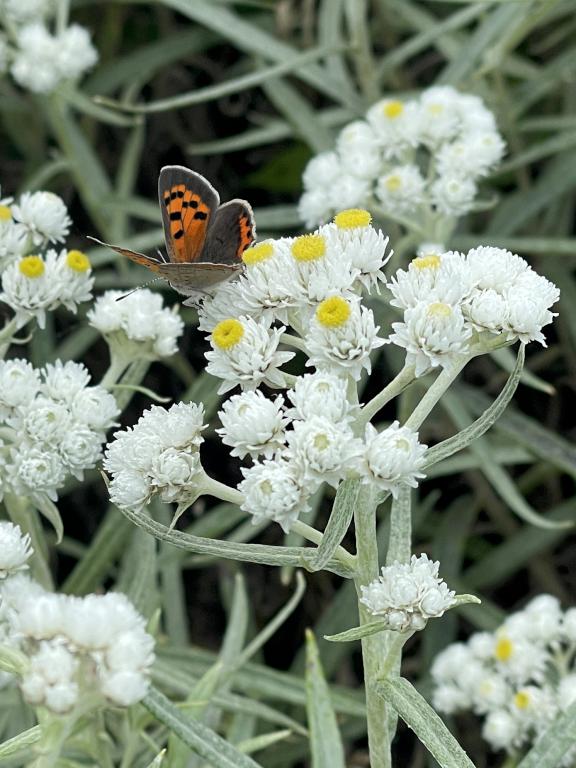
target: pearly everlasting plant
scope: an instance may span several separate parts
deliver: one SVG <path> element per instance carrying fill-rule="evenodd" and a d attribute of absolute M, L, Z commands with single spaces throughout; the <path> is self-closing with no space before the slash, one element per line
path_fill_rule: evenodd
<path fill-rule="evenodd" d="M 54 20 L 59 4 L 53 0 L 3 0 L 0 17 L 0 29 L 6 33 L 0 39 L 0 72 L 8 72 L 18 86 L 35 94 L 51 93 L 63 83 L 79 80 L 98 61 L 98 54 L 91 41 L 89 30 L 77 24 L 63 26 Z"/>
<path fill-rule="evenodd" d="M 58 247 L 69 233 L 71 222 L 67 209 L 61 198 L 50 192 L 24 192 L 15 203 L 10 197 L 0 201 L 0 300 L 13 311 L 13 328 L 19 329 L 34 319 L 42 329 L 46 322 L 46 313 L 62 306 L 72 312 L 76 312 L 79 304 L 91 300 L 94 280 L 89 259 L 83 252 L 74 249 L 68 250 Z"/>
<path fill-rule="evenodd" d="M 482 720 L 482 736 L 493 751 L 503 750 L 510 754 L 519 755 L 527 751 L 538 738 L 576 699 L 576 673 L 573 654 L 576 637 L 576 609 L 572 608 L 563 611 L 557 598 L 543 593 L 530 601 L 523 609 L 512 614 L 493 632 L 474 633 L 467 642 L 450 645 L 435 658 L 431 671 L 435 686 L 433 700 L 437 710 L 449 714 L 471 711 Z M 559 764 L 563 768 L 569 768 L 575 763 L 576 751 L 571 749 Z"/>
<path fill-rule="evenodd" d="M 300 216 L 309 227 L 327 221 L 338 209 L 354 207 L 366 208 L 379 217 L 397 221 L 420 240 L 433 239 L 442 243 L 447 241 L 458 218 L 474 209 L 479 195 L 479 184 L 497 165 L 505 152 L 505 144 L 497 128 L 495 117 L 479 97 L 459 92 L 450 86 L 434 86 L 422 92 L 418 98 L 403 100 L 387 97 L 371 105 L 363 120 L 353 121 L 340 130 L 334 149 L 315 156 L 308 164 L 303 175 L 304 192 L 299 203 Z"/>

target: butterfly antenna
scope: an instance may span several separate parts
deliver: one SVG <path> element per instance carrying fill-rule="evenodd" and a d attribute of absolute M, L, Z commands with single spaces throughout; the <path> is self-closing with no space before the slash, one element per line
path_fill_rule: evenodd
<path fill-rule="evenodd" d="M 124 299 L 138 291 L 149 286 L 150 285 L 159 281 L 163 279 L 159 277 L 151 280 L 135 288 L 127 293 L 120 296 L 116 298 L 116 302 Z"/>

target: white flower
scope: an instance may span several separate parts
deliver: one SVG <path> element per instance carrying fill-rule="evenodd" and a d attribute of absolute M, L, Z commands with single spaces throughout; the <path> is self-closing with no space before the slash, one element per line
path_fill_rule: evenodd
<path fill-rule="evenodd" d="M 301 512 L 308 511 L 307 499 L 308 493 L 303 487 L 296 469 L 288 462 L 281 460 L 265 460 L 254 464 L 253 467 L 241 469 L 244 479 L 238 486 L 238 490 L 245 496 L 240 508 L 252 515 L 254 524 L 267 520 L 272 520 L 280 524 L 285 533 L 289 531 L 292 523 L 296 520 Z"/>
<path fill-rule="evenodd" d="M 71 399 L 70 408 L 73 416 L 79 423 L 99 432 L 105 432 L 116 423 L 115 419 L 119 415 L 120 410 L 114 397 L 101 386 L 90 386 L 78 391 Z"/>
<path fill-rule="evenodd" d="M 147 289 L 141 289 L 128 295 L 121 291 L 108 291 L 97 299 L 87 316 L 90 324 L 103 334 L 111 346 L 118 349 L 122 356 L 130 358 L 156 359 L 172 355 L 177 351 L 177 342 L 184 329 L 184 325 L 175 308 L 164 308 L 162 296 Z"/>
<path fill-rule="evenodd" d="M 403 152 L 417 144 L 420 124 L 418 105 L 414 102 L 403 102 L 394 99 L 386 98 L 373 105 L 368 111 L 366 117 L 379 143 L 386 158 L 395 158 L 400 156 Z"/>
<path fill-rule="evenodd" d="M 29 241 L 28 230 L 24 225 L 9 221 L 0 221 L 0 264 L 3 268 L 6 263 L 17 260 L 24 256 L 28 248 Z"/>
<path fill-rule="evenodd" d="M 470 177 L 446 174 L 439 177 L 431 186 L 431 201 L 438 211 L 447 216 L 454 217 L 459 217 L 471 210 L 473 203 L 478 191 L 475 183 Z"/>
<path fill-rule="evenodd" d="M 516 718 L 506 709 L 498 709 L 489 713 L 482 729 L 482 736 L 491 746 L 494 750 L 505 749 L 510 750 L 513 746 L 517 744 L 522 729 Z"/>
<path fill-rule="evenodd" d="M 480 246 L 470 250 L 466 256 L 466 260 L 468 264 L 472 281 L 477 285 L 478 289 L 493 289 L 501 292 L 506 288 L 514 285 L 516 281 L 529 267 L 526 261 L 517 255 L 504 249 L 490 246 Z"/>
<path fill-rule="evenodd" d="M 51 264 L 47 264 L 40 256 L 30 255 L 8 265 L 2 274 L 2 291 L 0 295 L 0 301 L 4 301 L 15 311 L 18 327 L 25 325 L 30 319 L 35 318 L 42 329 L 45 325 L 46 310 L 56 308 L 58 301 L 59 283 L 53 279 Z"/>
<path fill-rule="evenodd" d="M 324 191 L 338 181 L 341 173 L 341 167 L 338 155 L 334 152 L 323 152 L 313 157 L 308 163 L 303 174 L 303 181 L 306 189 L 322 188 Z"/>
<path fill-rule="evenodd" d="M 362 463 L 363 483 L 373 483 L 383 490 L 391 492 L 394 497 L 402 486 L 417 487 L 418 480 L 425 476 L 421 471 L 427 446 L 418 442 L 418 433 L 407 427 L 401 427 L 396 420 L 390 426 L 379 433 L 371 424 L 366 424 L 365 446 Z"/>
<path fill-rule="evenodd" d="M 57 446 L 71 423 L 70 414 L 65 405 L 39 395 L 24 408 L 20 408 L 18 413 L 8 421 L 11 427 L 22 431 L 25 436 L 29 438 L 32 443 L 46 443 L 52 446 Z"/>
<path fill-rule="evenodd" d="M 523 342 L 537 341 L 546 346 L 545 338 L 541 330 L 543 326 L 551 323 L 556 313 L 549 312 L 549 307 L 559 299 L 559 290 L 545 278 L 530 270 L 521 275 L 514 285 L 505 290 L 504 295 L 507 305 L 504 328 L 515 335 Z"/>
<path fill-rule="evenodd" d="M 361 441 L 354 438 L 351 428 L 344 423 L 335 424 L 325 417 L 312 415 L 308 420 L 294 422 L 292 431 L 287 434 L 288 448 L 285 454 L 297 471 L 302 483 L 313 492 L 322 482 L 326 482 L 336 488 L 340 480 L 349 476 L 357 470 L 362 449 Z"/>
<path fill-rule="evenodd" d="M 286 288 L 298 303 L 305 308 L 335 293 L 346 293 L 352 291 L 355 280 L 360 276 L 360 270 L 352 267 L 351 249 L 343 248 L 341 243 L 333 238 L 324 237 L 323 228 L 316 232 L 296 238 L 290 245 L 289 253 L 292 266 L 291 271 L 282 275 Z M 294 318 L 290 316 L 291 321 L 294 326 Z"/>
<path fill-rule="evenodd" d="M 450 140 L 456 136 L 460 127 L 460 116 L 458 108 L 460 100 L 460 94 L 450 86 L 434 86 L 422 92 L 419 102 L 420 119 L 419 124 L 420 141 L 434 148 L 439 144 Z"/>
<path fill-rule="evenodd" d="M 462 254 L 455 252 L 428 252 L 410 261 L 407 271 L 399 269 L 387 285 L 393 296 L 390 305 L 404 309 L 417 306 L 421 302 L 427 302 L 436 301 L 451 305 L 460 304 L 470 293 L 473 288 L 473 284 L 469 268 Z"/>
<path fill-rule="evenodd" d="M 104 695 L 114 704 L 118 706 L 130 706 L 143 699 L 148 691 L 149 685 L 148 679 L 138 672 L 130 671 L 123 671 L 104 675 L 102 676 L 101 689 Z"/>
<path fill-rule="evenodd" d="M 347 152 L 354 152 L 358 150 L 370 152 L 373 158 L 374 167 L 378 167 L 379 163 L 379 144 L 378 139 L 371 126 L 366 121 L 360 120 L 356 120 L 346 125 L 340 132 L 337 139 L 337 147 L 340 157 L 345 158 Z M 336 180 L 336 176 L 321 184 L 325 187 Z"/>
<path fill-rule="evenodd" d="M 19 526 L 9 522 L 2 521 L 0 524 L 0 579 L 3 579 L 12 574 L 20 570 L 27 568 L 26 562 L 33 553 L 29 534 L 23 534 Z"/>
<path fill-rule="evenodd" d="M 329 250 L 335 249 L 344 252 L 351 263 L 352 270 L 358 270 L 359 274 L 358 280 L 366 289 L 370 290 L 371 286 L 378 286 L 378 282 L 386 279 L 383 270 L 385 265 L 391 257 L 392 253 L 386 254 L 389 238 L 380 230 L 376 230 L 370 223 L 372 218 L 368 212 L 360 209 L 351 209 L 337 214 L 333 224 L 326 225 L 319 230 L 320 234 L 326 238 Z"/>
<path fill-rule="evenodd" d="M 274 289 L 268 286 L 268 274 L 264 278 L 263 290 L 259 295 L 258 277 L 256 277 L 255 298 L 250 297 L 250 290 L 251 286 L 248 278 L 243 274 L 238 279 L 231 282 L 227 282 L 218 287 L 212 296 L 207 296 L 202 302 L 198 309 L 198 329 L 210 334 L 219 323 L 230 318 L 230 310 L 232 306 L 238 317 L 246 315 L 251 317 L 256 307 L 256 316 L 265 315 L 263 304 L 259 302 L 260 296 L 270 295 Z M 260 243 L 245 252 L 250 252 L 254 248 L 259 249 Z M 266 247 L 259 251 L 266 253 Z M 280 287 L 285 292 L 286 288 Z"/>
<path fill-rule="evenodd" d="M 113 442 L 108 445 L 105 452 L 104 468 L 113 475 L 109 488 L 111 500 L 119 507 L 130 509 L 138 509 L 148 503 L 153 494 L 159 494 L 162 501 L 184 503 L 197 498 L 202 471 L 198 450 L 203 440 L 201 435 L 204 412 L 202 406 L 191 403 L 177 403 L 168 410 L 159 406 L 154 406 L 143 414 L 135 426 L 115 433 Z"/>
<path fill-rule="evenodd" d="M 45 494 L 54 501 L 58 500 L 56 490 L 63 484 L 66 474 L 66 470 L 61 458 L 56 451 L 46 450 L 36 447 L 32 447 L 22 444 L 11 451 L 12 464 L 7 468 L 9 473 L 8 479 L 9 483 L 18 494 L 25 495 Z"/>
<path fill-rule="evenodd" d="M 57 64 L 59 71 L 63 79 L 77 79 L 95 64 L 98 59 L 98 54 L 91 42 L 89 32 L 84 28 L 76 24 L 72 24 L 61 32 L 57 38 L 58 47 Z"/>
<path fill-rule="evenodd" d="M 62 199 L 52 192 L 41 191 L 37 192 L 26 192 L 21 195 L 18 203 L 12 206 L 13 218 L 27 227 L 36 246 L 46 240 L 52 242 L 62 242 L 69 232 L 72 223 L 65 205 Z"/>
<path fill-rule="evenodd" d="M 531 681 L 538 681 L 543 679 L 545 669 L 549 659 L 549 654 L 540 644 L 536 644 L 530 641 L 525 633 L 511 632 L 509 627 L 505 625 L 496 632 L 494 640 L 494 659 L 496 670 L 506 679 L 518 685 Z"/>
<path fill-rule="evenodd" d="M 76 394 L 82 390 L 89 384 L 90 379 L 90 375 L 84 364 L 71 361 L 63 362 L 57 359 L 55 363 L 46 365 L 42 372 L 43 376 L 43 391 L 55 400 L 67 402 L 71 402 Z"/>
<path fill-rule="evenodd" d="M 6 360 L 0 360 L 0 417 L 5 419 L 16 407 L 21 405 L 25 406 L 33 399 L 40 388 L 40 378 L 39 374 L 28 361 L 20 359 Z"/>
<path fill-rule="evenodd" d="M 285 379 L 279 367 L 294 357 L 293 352 L 279 352 L 278 348 L 285 327 L 270 329 L 267 323 L 254 321 L 251 317 L 230 318 L 219 323 L 214 329 L 211 335 L 212 351 L 207 352 L 205 356 L 208 361 L 207 372 L 223 380 L 218 390 L 221 395 L 239 385 L 244 389 L 253 390 L 263 382 L 273 387 L 284 386 Z"/>
<path fill-rule="evenodd" d="M 452 143 L 442 146 L 439 150 L 437 156 L 438 171 L 441 176 L 464 176 L 474 179 L 486 175 L 498 164 L 504 153 L 505 145 L 499 134 L 495 131 L 478 131 L 467 135 Z"/>
<path fill-rule="evenodd" d="M 455 603 L 455 593 L 449 590 L 446 584 L 438 575 L 439 563 L 430 561 L 427 555 L 423 554 L 419 557 L 412 555 L 410 562 L 402 564 L 397 561 L 390 565 L 381 569 L 381 575 L 367 586 L 361 586 L 362 596 L 360 600 L 373 615 L 385 617 L 391 630 L 403 632 L 422 629 L 429 618 L 439 617 Z"/>
<path fill-rule="evenodd" d="M 370 187 L 370 182 L 366 179 L 360 178 L 349 173 L 342 173 L 338 178 L 337 183 L 333 184 L 326 190 L 329 202 L 333 211 L 348 209 L 350 208 L 365 207 L 369 197 Z"/>
<path fill-rule="evenodd" d="M 403 323 L 392 323 L 393 332 L 388 341 L 407 349 L 406 363 L 415 365 L 416 376 L 419 377 L 428 371 L 430 367 L 448 367 L 455 364 L 470 352 L 468 342 L 472 332 L 466 324 L 460 308 L 441 302 L 426 303 L 422 302 L 405 310 Z"/>
<path fill-rule="evenodd" d="M 299 217 L 305 224 L 306 228 L 311 228 L 328 220 L 333 213 L 334 209 L 327 190 L 322 188 L 314 188 L 304 192 L 301 196 L 298 205 L 298 213 Z"/>
<path fill-rule="evenodd" d="M 61 79 L 57 61 L 58 53 L 58 42 L 42 23 L 32 23 L 19 29 L 17 35 L 17 43 L 18 49 L 11 67 L 11 73 L 18 84 L 34 93 L 48 93 L 55 89 Z"/>
<path fill-rule="evenodd" d="M 329 372 L 320 371 L 313 374 L 306 374 L 297 378 L 293 388 L 286 393 L 294 408 L 289 409 L 285 412 L 294 419 L 307 420 L 317 415 L 336 423 L 351 421 L 353 408 L 347 398 L 347 385 L 346 380 Z"/>
<path fill-rule="evenodd" d="M 101 457 L 102 435 L 80 425 L 74 425 L 67 430 L 58 445 L 60 455 L 70 472 L 78 479 L 83 479 L 83 470 L 94 467 Z"/>
<path fill-rule="evenodd" d="M 215 431 L 222 437 L 223 443 L 232 447 L 231 455 L 243 459 L 247 454 L 254 458 L 262 454 L 268 460 L 285 445 L 285 428 L 290 419 L 285 416 L 283 409 L 283 399 L 280 395 L 274 399 L 268 399 L 259 391 L 255 391 L 233 396 L 225 402 L 218 415 L 223 426 Z"/>
<path fill-rule="evenodd" d="M 92 290 L 94 282 L 90 263 L 87 257 L 83 252 L 76 250 L 67 251 L 63 250 L 58 254 L 54 251 L 48 251 L 45 257 L 47 263 L 54 262 L 50 269 L 51 278 L 58 283 L 58 301 L 71 311 L 76 311 L 77 305 L 90 300 L 92 296 Z"/>
<path fill-rule="evenodd" d="M 386 213 L 391 215 L 398 214 L 408 215 L 414 213 L 424 200 L 425 181 L 416 165 L 404 165 L 394 167 L 384 175 L 379 177 L 376 188 L 376 195 Z"/>
<path fill-rule="evenodd" d="M 500 293 L 492 289 L 488 289 L 480 291 L 475 291 L 471 296 L 469 300 L 463 307 L 464 314 L 477 331 L 486 330 L 497 333 L 501 332 L 503 326 L 508 325 L 508 303 L 505 297 Z"/>
<path fill-rule="evenodd" d="M 236 292 L 233 299 L 233 304 L 227 302 L 226 306 L 222 306 L 222 315 L 219 320 L 229 317 L 230 306 L 241 307 L 244 313 L 257 320 L 261 318 L 267 321 L 278 320 L 286 324 L 288 317 L 288 309 L 297 305 L 299 296 L 295 295 L 294 286 L 296 274 L 296 265 L 290 253 L 290 247 L 294 241 L 290 238 L 282 238 L 276 241 L 270 240 L 263 241 L 245 251 L 242 257 L 246 270 L 233 285 Z M 203 317 L 207 302 L 206 300 L 200 313 Z M 207 330 L 205 322 L 201 326 L 203 330 Z M 213 315 L 212 308 L 209 313 Z M 217 297 L 216 301 L 222 302 Z"/>
<path fill-rule="evenodd" d="M 322 370 L 326 370 L 338 375 L 350 375 L 355 381 L 359 380 L 363 369 L 371 371 L 370 352 L 385 343 L 378 335 L 379 328 L 375 323 L 372 311 L 360 305 L 356 299 L 348 301 L 340 296 L 332 296 L 321 303 L 317 309 L 304 341 L 309 354 L 307 365 L 312 365 Z"/>

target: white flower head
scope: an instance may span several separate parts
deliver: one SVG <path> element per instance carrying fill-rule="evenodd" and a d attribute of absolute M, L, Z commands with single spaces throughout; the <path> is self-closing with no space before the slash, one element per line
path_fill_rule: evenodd
<path fill-rule="evenodd" d="M 418 433 L 407 427 L 402 426 L 396 421 L 380 433 L 370 424 L 366 425 L 365 446 L 362 460 L 363 470 L 363 482 L 376 484 L 382 490 L 391 492 L 395 497 L 402 486 L 416 487 L 420 478 L 424 477 L 424 473 L 420 471 L 424 463 L 424 458 L 427 446 L 418 442 Z"/>
<path fill-rule="evenodd" d="M 2 521 L 0 524 L 0 579 L 4 579 L 8 576 L 13 574 L 23 569 L 27 568 L 27 561 L 33 553 L 29 534 L 23 534 L 19 526 L 9 522 Z"/>
<path fill-rule="evenodd" d="M 422 302 L 405 310 L 403 323 L 392 323 L 393 332 L 388 340 L 407 350 L 406 362 L 415 365 L 416 376 L 421 376 L 432 367 L 450 367 L 469 353 L 469 340 L 472 332 L 466 323 L 460 307 L 440 302 L 427 303 Z"/>
<path fill-rule="evenodd" d="M 363 443 L 354 437 L 351 428 L 343 422 L 336 424 L 323 416 L 313 416 L 306 420 L 293 422 L 293 430 L 287 434 L 288 446 L 285 455 L 296 468 L 302 483 L 313 492 L 323 481 L 337 488 L 339 481 L 357 472 Z"/>
<path fill-rule="evenodd" d="M 359 301 L 355 299 L 347 300 L 341 296 L 331 296 L 320 303 L 312 320 L 305 342 L 309 355 L 308 365 L 312 365 L 320 370 L 329 371 L 337 375 L 344 376 L 348 375 L 358 381 L 363 370 L 371 371 L 370 353 L 386 342 L 378 336 L 379 327 L 375 323 L 372 311 L 360 305 Z"/>
<path fill-rule="evenodd" d="M 42 329 L 45 325 L 46 311 L 55 308 L 58 303 L 59 283 L 53 279 L 52 268 L 53 264 L 45 262 L 39 255 L 29 255 L 7 266 L 2 275 L 2 291 L 0 295 L 0 300 L 6 303 L 14 310 L 19 328 L 24 325 L 31 319 L 35 318 Z"/>
<path fill-rule="evenodd" d="M 300 513 L 308 511 L 307 499 L 309 494 L 302 484 L 296 468 L 290 463 L 281 459 L 258 462 L 249 468 L 241 470 L 245 479 L 239 484 L 238 489 L 244 496 L 241 508 L 252 515 L 254 524 L 269 520 L 277 522 L 285 532 L 289 531 L 292 524 L 299 517 Z"/>
<path fill-rule="evenodd" d="M 177 343 L 184 330 L 184 325 L 176 310 L 164 307 L 162 296 L 147 289 L 141 289 L 126 296 L 122 291 L 108 291 L 97 299 L 93 307 L 88 313 L 88 319 L 91 325 L 101 332 L 112 347 L 118 349 L 126 357 L 149 359 L 156 359 L 172 355 L 177 351 Z"/>
<path fill-rule="evenodd" d="M 552 313 L 549 308 L 553 304 L 558 301 L 560 293 L 558 288 L 545 278 L 530 270 L 521 275 L 514 285 L 504 291 L 507 312 L 505 316 L 504 329 L 524 342 L 537 341 L 546 347 L 545 337 L 542 332 L 542 327 L 552 322 L 557 313 Z"/>
<path fill-rule="evenodd" d="M 53 251 L 46 254 L 46 261 L 52 259 L 54 263 L 50 271 L 52 277 L 58 284 L 58 300 L 71 311 L 76 311 L 77 305 L 91 299 L 94 280 L 89 259 L 83 252 L 76 250 L 64 251 L 59 254 Z"/>
<path fill-rule="evenodd" d="M 468 296 L 474 287 L 468 266 L 463 255 L 457 252 L 437 252 L 429 249 L 425 253 L 412 260 L 406 270 L 399 269 L 387 285 L 393 296 L 390 305 L 404 309 L 417 306 L 421 302 L 437 301 L 451 305 L 458 305 Z"/>
<path fill-rule="evenodd" d="M 335 249 L 345 252 L 346 258 L 350 260 L 352 270 L 358 270 L 358 280 L 364 288 L 370 291 L 371 287 L 378 287 L 379 281 L 385 281 L 384 267 L 391 257 L 392 252 L 387 253 L 389 238 L 380 230 L 376 230 L 371 224 L 371 217 L 368 211 L 360 209 L 350 209 L 338 213 L 334 219 L 334 223 L 321 227 L 320 232 L 327 240 L 329 249 Z"/>
<path fill-rule="evenodd" d="M 115 433 L 105 452 L 104 467 L 112 476 L 109 488 L 111 500 L 120 508 L 139 509 L 150 501 L 153 495 L 158 494 L 163 502 L 191 503 L 200 493 L 203 471 L 200 462 L 199 449 L 203 440 L 202 436 L 204 412 L 202 406 L 192 403 L 173 404 L 169 410 L 159 406 L 153 406 L 142 415 L 135 426 Z"/>
<path fill-rule="evenodd" d="M 355 281 L 360 276 L 360 270 L 353 267 L 351 249 L 343 248 L 341 242 L 324 235 L 324 227 L 314 233 L 300 236 L 291 242 L 289 252 L 292 265 L 291 273 L 285 275 L 286 287 L 299 304 L 305 306 L 317 303 L 335 293 L 351 292 Z"/>
<path fill-rule="evenodd" d="M 458 217 L 462 216 L 471 210 L 475 198 L 478 190 L 476 185 L 472 178 L 464 176 L 446 174 L 441 176 L 431 185 L 431 201 L 438 211 L 447 216 L 454 217 Z"/>
<path fill-rule="evenodd" d="M 12 75 L 17 83 L 24 88 L 34 93 L 49 93 L 55 89 L 61 78 L 57 62 L 58 52 L 58 44 L 56 38 L 52 36 L 44 24 L 40 23 L 31 23 L 19 28 L 17 34 L 17 51 L 10 69 Z"/>
<path fill-rule="evenodd" d="M 12 413 L 14 408 L 26 405 L 33 400 L 41 385 L 39 372 L 27 361 L 22 359 L 15 359 L 11 360 L 0 360 L 0 417 L 5 419 Z"/>
<path fill-rule="evenodd" d="M 462 176 L 474 179 L 487 175 L 500 161 L 505 151 L 505 145 L 500 135 L 495 131 L 478 131 L 467 135 L 455 141 L 440 148 L 437 157 L 438 170 L 441 176 Z"/>
<path fill-rule="evenodd" d="M 66 467 L 56 449 L 46 450 L 39 447 L 31 447 L 26 443 L 21 443 L 18 447 L 11 450 L 11 464 L 6 468 L 8 485 L 18 494 L 35 497 L 39 494 L 44 494 L 54 501 L 57 501 L 57 490 L 64 482 L 66 475 Z"/>
<path fill-rule="evenodd" d="M 76 394 L 84 389 L 89 384 L 90 378 L 90 374 L 83 364 L 72 361 L 63 362 L 57 359 L 54 364 L 47 364 L 42 371 L 43 381 L 43 391 L 50 397 L 55 400 L 67 402 L 71 402 Z"/>
<path fill-rule="evenodd" d="M 58 47 L 57 66 L 62 78 L 75 80 L 82 76 L 88 69 L 92 68 L 98 59 L 97 51 L 92 44 L 88 30 L 76 24 L 72 24 L 61 32 L 57 38 Z"/>
<path fill-rule="evenodd" d="M 338 178 L 337 183 L 330 186 L 326 191 L 332 212 L 353 208 L 364 208 L 369 200 L 370 194 L 370 181 L 352 174 L 343 172 Z"/>
<path fill-rule="evenodd" d="M 347 384 L 345 378 L 339 377 L 327 371 L 319 371 L 312 374 L 306 374 L 297 378 L 292 390 L 287 391 L 287 395 L 294 407 L 287 410 L 287 415 L 299 420 L 307 420 L 315 416 L 323 417 L 335 423 L 349 422 L 353 415 L 353 407 L 347 399 Z"/>
<path fill-rule="evenodd" d="M 12 261 L 16 261 L 25 255 L 29 245 L 29 234 L 27 228 L 23 225 L 12 221 L 10 208 L 4 205 L 0 205 L 0 265 L 3 267 Z M 2 219 L 1 215 L 3 212 L 10 215 L 9 219 Z"/>
<path fill-rule="evenodd" d="M 284 413 L 282 396 L 278 396 L 274 399 L 268 399 L 259 390 L 252 392 L 244 392 L 238 395 L 234 395 L 225 402 L 218 415 L 223 427 L 216 430 L 225 445 L 232 446 L 231 455 L 243 459 L 247 454 L 254 458 L 261 455 L 268 459 L 285 446 L 285 429 L 290 420 Z"/>
<path fill-rule="evenodd" d="M 416 102 L 403 102 L 397 99 L 385 98 L 372 106 L 368 111 L 366 117 L 379 143 L 386 158 L 395 158 L 401 156 L 403 152 L 415 146 L 418 142 L 419 127 L 420 119 L 418 107 Z"/>
<path fill-rule="evenodd" d="M 379 177 L 376 188 L 376 196 L 385 212 L 391 215 L 398 214 L 408 215 L 413 214 L 424 201 L 425 187 L 425 180 L 416 165 L 407 164 L 395 167 Z"/>
<path fill-rule="evenodd" d="M 273 387 L 283 387 L 285 378 L 279 367 L 294 357 L 294 353 L 277 351 L 285 328 L 270 328 L 268 324 L 262 321 L 258 322 L 249 317 L 244 316 L 237 318 L 229 318 L 218 323 L 211 335 L 212 350 L 206 353 L 206 358 L 209 362 L 206 368 L 207 372 L 223 380 L 218 390 L 220 395 L 239 385 L 244 389 L 253 390 L 263 383 Z"/>
<path fill-rule="evenodd" d="M 420 119 L 419 124 L 420 141 L 434 149 L 440 144 L 456 137 L 460 128 L 460 115 L 459 111 L 460 95 L 452 86 L 434 86 L 422 92 L 419 102 Z"/>
<path fill-rule="evenodd" d="M 12 205 L 12 210 L 14 219 L 24 225 L 29 231 L 35 245 L 39 245 L 45 241 L 54 242 L 63 242 L 69 231 L 72 223 L 65 204 L 59 196 L 51 192 L 40 191 L 38 192 L 26 192 L 21 195 L 17 204 Z"/>
<path fill-rule="evenodd" d="M 304 223 L 307 228 L 312 228 L 327 221 L 333 215 L 334 209 L 327 189 L 316 187 L 303 192 L 298 203 L 298 213 L 299 217 Z"/>
<path fill-rule="evenodd" d="M 436 618 L 442 616 L 444 612 L 455 604 L 455 594 L 438 575 L 439 563 L 429 560 L 425 553 L 418 557 L 412 555 L 410 562 L 402 564 L 396 561 L 390 566 L 382 567 L 380 576 L 368 585 L 361 587 L 362 596 L 360 600 L 373 615 L 385 617 L 390 629 L 401 632 L 422 629 L 429 618 Z"/>

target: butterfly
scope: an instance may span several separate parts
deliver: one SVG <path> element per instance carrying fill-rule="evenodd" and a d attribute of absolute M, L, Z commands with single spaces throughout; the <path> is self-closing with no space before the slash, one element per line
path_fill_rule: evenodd
<path fill-rule="evenodd" d="M 159 251 L 157 258 L 90 238 L 156 273 L 179 292 L 188 297 L 183 303 L 195 305 L 202 296 L 208 295 L 215 286 L 238 275 L 243 269 L 242 254 L 253 242 L 256 234 L 253 211 L 248 202 L 240 199 L 234 199 L 221 205 L 218 192 L 202 175 L 182 166 L 172 165 L 162 167 L 159 175 L 158 190 L 168 260 Z"/>

